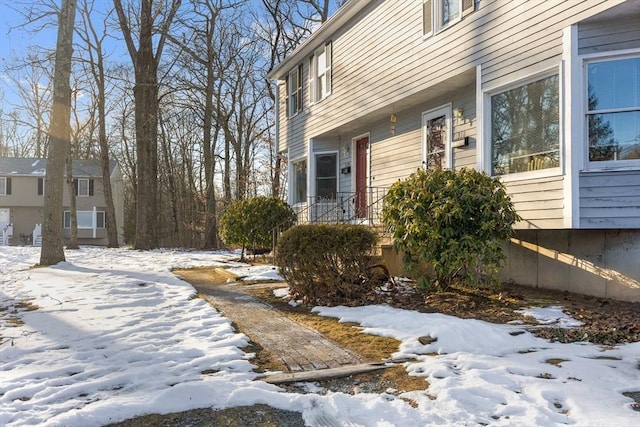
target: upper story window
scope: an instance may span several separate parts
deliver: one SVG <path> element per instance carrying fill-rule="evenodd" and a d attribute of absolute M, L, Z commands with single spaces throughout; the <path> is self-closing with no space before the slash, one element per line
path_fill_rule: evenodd
<path fill-rule="evenodd" d="M 559 167 L 560 161 L 559 91 L 559 81 L 558 74 L 553 74 L 492 95 L 490 99 L 491 159 L 491 174 L 497 176 Z"/>
<path fill-rule="evenodd" d="M 76 196 L 81 197 L 86 197 L 93 196 L 94 192 L 94 183 L 92 179 L 81 178 L 79 179 L 74 179 L 74 185 L 76 192 Z"/>
<path fill-rule="evenodd" d="M 302 111 L 303 107 L 303 101 L 302 70 L 302 65 L 299 65 L 289 72 L 287 80 L 287 116 L 291 117 Z"/>
<path fill-rule="evenodd" d="M 586 65 L 587 79 L 586 95 L 587 99 L 586 117 L 588 132 L 588 158 L 590 162 L 598 162 L 598 165 L 623 166 L 640 164 L 640 105 L 640 56 L 629 56 L 613 59 L 588 61 Z"/>
<path fill-rule="evenodd" d="M 423 33 L 425 35 L 440 31 L 461 20 L 463 15 L 475 9 L 475 0 L 423 0 Z"/>
<path fill-rule="evenodd" d="M 37 190 L 37 194 L 38 196 L 42 196 L 44 195 L 45 187 L 45 178 L 38 178 Z"/>
<path fill-rule="evenodd" d="M 7 177 L 0 177 L 0 195 L 10 195 L 11 193 L 11 178 Z"/>
<path fill-rule="evenodd" d="M 331 93 L 332 87 L 332 45 L 330 41 L 322 47 L 314 52 L 310 62 L 310 78 L 311 98 L 313 102 L 317 102 L 325 98 Z"/>

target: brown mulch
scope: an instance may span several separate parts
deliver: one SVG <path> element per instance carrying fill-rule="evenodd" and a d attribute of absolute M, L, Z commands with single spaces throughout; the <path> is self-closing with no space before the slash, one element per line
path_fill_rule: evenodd
<path fill-rule="evenodd" d="M 494 323 L 523 322 L 532 326 L 532 330 L 537 336 L 559 342 L 573 342 L 586 341 L 601 345 L 614 345 L 640 341 L 640 303 L 625 302 L 566 292 L 543 289 L 510 284 L 505 284 L 499 289 L 490 288 L 476 289 L 457 285 L 446 291 L 432 292 L 416 289 L 411 283 L 395 283 L 385 285 L 356 300 L 346 300 L 338 298 L 327 298 L 315 302 L 316 305 L 359 305 L 384 303 L 395 307 L 423 312 L 437 312 L 463 318 L 472 318 Z M 562 328 L 550 326 L 534 327 L 538 323 L 533 319 L 518 314 L 515 310 L 534 306 L 562 306 L 564 312 L 583 324 L 579 328 Z"/>

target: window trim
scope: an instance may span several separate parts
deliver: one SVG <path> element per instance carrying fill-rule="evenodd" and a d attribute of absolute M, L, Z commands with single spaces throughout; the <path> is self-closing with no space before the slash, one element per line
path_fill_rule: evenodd
<path fill-rule="evenodd" d="M 9 194 L 7 191 L 8 187 L 8 183 L 10 178 L 6 177 L 0 177 L 0 181 L 4 183 L 0 188 L 1 189 L 0 196 L 3 196 L 10 195 L 10 191 Z"/>
<path fill-rule="evenodd" d="M 483 138 L 485 142 L 483 144 L 483 165 L 482 170 L 492 177 L 499 177 L 502 182 L 513 182 L 517 181 L 551 177 L 563 175 L 565 148 L 564 130 L 565 126 L 563 122 L 564 112 L 564 97 L 563 93 L 564 87 L 564 75 L 561 64 L 552 67 L 530 73 L 519 78 L 512 80 L 507 83 L 490 87 L 483 91 Z M 491 97 L 497 94 L 526 85 L 526 84 L 549 77 L 554 75 L 558 75 L 558 101 L 559 127 L 558 132 L 559 144 L 558 148 L 559 152 L 559 166 L 555 167 L 530 171 L 525 171 L 502 175 L 492 175 L 492 134 L 491 136 L 492 124 Z"/>
<path fill-rule="evenodd" d="M 336 197 L 340 187 L 340 159 L 338 150 L 327 150 L 325 151 L 321 151 L 313 152 L 313 194 L 313 198 L 316 202 L 331 201 L 336 199 L 318 199 L 317 188 L 318 173 L 317 162 L 317 157 L 327 155 L 335 155 L 336 160 L 335 175 L 336 184 L 335 188 L 335 192 L 334 196 Z"/>
<path fill-rule="evenodd" d="M 74 180 L 76 197 L 82 197 L 80 198 L 90 197 L 94 195 L 93 186 L 94 186 L 93 181 L 93 179 L 89 178 L 75 178 Z M 80 182 L 82 181 L 83 182 L 87 181 L 87 189 L 86 194 L 81 194 L 81 187 Z"/>
<path fill-rule="evenodd" d="M 462 20 L 468 15 L 478 9 L 478 0 L 455 0 L 458 2 L 459 12 L 458 17 L 445 25 L 441 25 L 440 23 L 443 13 L 442 0 L 423 0 L 422 9 L 422 25 L 423 37 L 428 37 L 439 33 L 449 28 Z M 428 18 L 428 24 L 426 18 Z"/>
<path fill-rule="evenodd" d="M 287 76 L 287 81 L 286 85 L 287 89 L 287 117 L 290 118 L 295 116 L 303 111 L 303 68 L 302 64 L 300 64 L 290 70 Z M 294 91 L 292 87 L 292 75 L 297 75 L 297 80 L 298 84 Z M 295 110 L 292 107 L 292 101 L 295 97 L 297 104 Z"/>
<path fill-rule="evenodd" d="M 427 121 L 445 115 L 445 125 L 447 129 L 446 134 L 445 151 L 445 164 L 443 169 L 451 169 L 452 161 L 452 149 L 451 145 L 453 133 L 452 107 L 452 103 L 448 103 L 432 109 L 422 112 L 421 117 L 421 123 L 422 167 L 427 170 L 427 128 L 426 123 Z"/>
<path fill-rule="evenodd" d="M 582 84 L 580 88 L 580 93 L 582 110 L 581 112 L 584 140 L 580 142 L 584 145 L 583 163 L 585 172 L 593 172 L 615 170 L 620 171 L 640 169 L 640 159 L 596 161 L 589 160 L 589 133 L 588 118 L 589 114 L 588 101 L 588 63 L 614 61 L 629 58 L 640 58 L 640 49 L 628 49 L 605 52 L 599 52 L 580 56 L 582 68 Z M 604 112 L 609 113 L 613 112 L 640 111 L 640 108 L 622 108 L 598 110 L 601 114 Z"/>
<path fill-rule="evenodd" d="M 310 58 L 309 86 L 310 90 L 310 103 L 313 104 L 320 102 L 328 97 L 332 94 L 333 86 L 332 78 L 333 80 L 333 56 L 332 41 L 328 41 L 316 50 Z M 325 92 L 320 94 L 320 86 L 317 82 L 321 80 L 318 74 L 317 60 L 323 52 L 325 55 L 325 68 L 323 76 Z"/>

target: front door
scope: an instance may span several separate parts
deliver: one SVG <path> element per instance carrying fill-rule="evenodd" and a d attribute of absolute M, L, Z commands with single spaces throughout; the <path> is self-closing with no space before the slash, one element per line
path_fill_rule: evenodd
<path fill-rule="evenodd" d="M 11 222 L 10 217 L 10 209 L 8 208 L 0 208 L 0 228 L 3 228 Z"/>
<path fill-rule="evenodd" d="M 356 188 L 355 200 L 356 218 L 367 218 L 367 152 L 369 140 L 369 137 L 364 137 L 356 140 L 355 184 Z"/>

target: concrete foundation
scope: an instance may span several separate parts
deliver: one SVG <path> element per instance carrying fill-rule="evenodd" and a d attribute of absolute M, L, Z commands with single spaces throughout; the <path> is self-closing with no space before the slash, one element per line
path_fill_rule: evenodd
<path fill-rule="evenodd" d="M 640 230 L 518 230 L 506 247 L 507 262 L 500 276 L 502 280 L 535 287 L 567 291 L 619 300 L 640 302 Z"/>
<path fill-rule="evenodd" d="M 618 300 L 640 302 L 640 230 L 518 230 L 506 247 L 507 261 L 499 276 L 502 281 L 540 288 L 560 290 Z M 402 266 L 402 257 L 394 251 L 391 245 L 381 245 L 381 258 L 393 276 L 411 277 Z"/>

